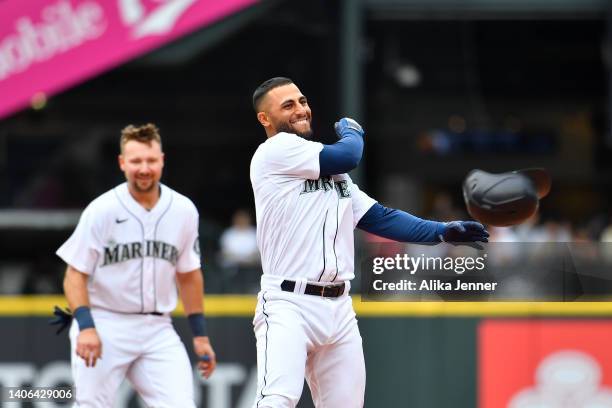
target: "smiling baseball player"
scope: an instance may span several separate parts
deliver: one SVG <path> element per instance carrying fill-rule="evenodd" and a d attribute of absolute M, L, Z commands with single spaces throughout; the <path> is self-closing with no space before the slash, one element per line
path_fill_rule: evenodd
<path fill-rule="evenodd" d="M 327 408 L 352 408 L 364 406 L 365 368 L 362 343 L 349 294 L 350 282 L 354 277 L 354 227 L 385 237 L 404 242 L 460 242 L 487 241 L 488 234 L 481 224 L 471 221 L 456 221 L 445 223 L 423 220 L 402 211 L 386 208 L 360 190 L 346 173 L 358 165 L 363 151 L 363 128 L 352 119 L 343 118 L 334 126 L 340 140 L 332 145 L 325 145 L 311 140 L 311 111 L 306 98 L 289 78 L 276 77 L 262 83 L 254 92 L 253 104 L 258 120 L 266 132 L 267 140 L 259 146 L 252 159 L 250 173 L 256 208 L 258 245 L 262 256 L 263 276 L 253 325 L 257 342 L 258 388 L 254 406 L 260 408 L 296 407 L 302 392 L 304 376 L 308 382 L 315 406 Z"/>
<path fill-rule="evenodd" d="M 184 346 L 172 326 L 170 315 L 177 305 L 177 286 L 194 335 L 193 344 L 196 354 L 201 357 L 198 368 L 206 378 L 215 368 L 215 355 L 207 336 L 202 308 L 203 287 L 198 240 L 198 212 L 193 203 L 186 197 L 160 183 L 164 160 L 159 133 L 154 125 L 149 124 L 141 127 L 128 126 L 121 132 L 119 164 L 127 181 L 97 198 L 85 209 L 73 234 L 56 252 L 68 264 L 64 282 L 64 292 L 75 319 L 70 330 L 72 368 L 76 391 L 76 407 L 111 407 L 119 385 L 126 376 L 149 407 L 194 407 L 191 366 Z"/>

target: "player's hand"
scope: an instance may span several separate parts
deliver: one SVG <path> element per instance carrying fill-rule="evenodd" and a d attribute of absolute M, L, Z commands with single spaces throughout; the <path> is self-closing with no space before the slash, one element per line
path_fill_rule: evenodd
<path fill-rule="evenodd" d="M 198 363 L 198 368 L 202 376 L 208 379 L 213 372 L 216 366 L 216 357 L 213 349 L 210 343 L 208 336 L 199 336 L 193 338 L 194 351 L 198 356 L 200 360 Z"/>
<path fill-rule="evenodd" d="M 341 139 L 351 134 L 357 134 L 362 137 L 364 136 L 364 131 L 360 124 L 353 119 L 345 117 L 340 120 L 334 124 L 334 128 L 337 136 Z"/>
<path fill-rule="evenodd" d="M 102 357 L 102 344 L 95 328 L 88 328 L 81 331 L 77 337 L 76 354 L 84 360 L 87 367 L 95 367 L 96 361 Z"/>
<path fill-rule="evenodd" d="M 483 249 L 483 247 L 475 242 L 488 242 L 489 233 L 488 233 L 483 225 L 474 221 L 452 221 L 445 224 L 445 229 L 441 237 L 441 241 L 456 244 L 462 244 L 471 246 L 477 249 Z"/>

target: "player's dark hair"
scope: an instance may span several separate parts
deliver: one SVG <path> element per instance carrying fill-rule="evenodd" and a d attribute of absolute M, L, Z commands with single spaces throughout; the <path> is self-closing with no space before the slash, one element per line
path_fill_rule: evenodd
<path fill-rule="evenodd" d="M 150 123 L 140 126 L 129 125 L 121 131 L 120 146 L 120 151 L 123 152 L 123 149 L 126 143 L 130 141 L 137 141 L 141 143 L 151 144 L 154 141 L 158 142 L 161 147 L 161 137 L 159 133 L 159 129 L 153 124 Z"/>
<path fill-rule="evenodd" d="M 265 81 L 254 91 L 252 101 L 255 112 L 259 112 L 259 103 L 267 93 L 271 90 L 275 88 L 293 83 L 292 80 L 286 77 L 275 77 Z"/>

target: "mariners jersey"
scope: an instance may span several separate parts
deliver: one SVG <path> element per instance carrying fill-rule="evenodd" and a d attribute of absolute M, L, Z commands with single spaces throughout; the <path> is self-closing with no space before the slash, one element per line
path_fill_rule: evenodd
<path fill-rule="evenodd" d="M 374 205 L 375 201 L 360 190 L 347 174 L 319 177 L 319 154 L 323 147 L 321 143 L 306 140 L 294 134 L 281 133 L 267 139 L 259 146 L 251 161 L 250 174 L 255 199 L 257 226 L 257 238 L 264 274 L 303 279 L 314 282 L 329 282 L 354 279 L 354 229 L 363 215 Z"/>
<path fill-rule="evenodd" d="M 141 206 L 129 193 L 127 183 L 123 183 L 92 201 L 82 214 L 74 233 L 56 252 L 65 262 L 79 271 L 89 275 L 88 290 L 91 306 L 118 312 L 131 313 L 170 312 L 177 306 L 176 272 L 189 272 L 200 268 L 200 258 L 198 240 L 199 215 L 195 206 L 189 199 L 166 186 L 161 184 L 161 194 L 158 202 L 150 211 Z"/>

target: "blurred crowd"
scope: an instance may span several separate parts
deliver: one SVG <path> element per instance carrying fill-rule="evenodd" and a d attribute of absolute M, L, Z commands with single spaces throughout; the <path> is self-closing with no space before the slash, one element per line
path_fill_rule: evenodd
<path fill-rule="evenodd" d="M 445 245 L 429 246 L 398 243 L 367 234 L 365 239 L 368 244 L 365 252 L 371 257 L 393 257 L 397 254 L 407 254 L 412 257 L 449 258 L 487 256 L 487 268 L 485 274 L 464 275 L 450 272 L 451 279 L 465 279 L 474 278 L 477 282 L 480 276 L 489 277 L 494 281 L 504 282 L 504 290 L 486 295 L 493 299 L 500 296 L 505 300 L 592 300 L 609 299 L 612 294 L 612 282 L 608 272 L 612 266 L 612 217 L 608 214 L 596 214 L 581 223 L 575 223 L 538 212 L 522 224 L 510 227 L 486 226 L 490 234 L 489 243 L 480 252 L 473 246 L 459 246 Z M 431 211 L 426 218 L 442 221 L 468 219 L 465 211 L 453 203 L 452 197 L 444 192 L 436 195 L 432 201 Z"/>
<path fill-rule="evenodd" d="M 236 209 L 230 221 L 224 226 L 213 220 L 202 219 L 200 238 L 203 255 L 203 269 L 205 273 L 207 293 L 256 293 L 258 289 L 261 269 L 254 218 L 252 213 L 245 209 Z M 596 260 L 612 261 L 612 244 L 604 244 L 612 242 L 612 217 L 608 214 L 597 214 L 581 223 L 572 223 L 564 219 L 552 217 L 538 213 L 524 223 L 513 227 L 487 227 L 491 235 L 490 242 L 507 243 L 590 243 L 591 255 L 587 251 L 581 254 Z M 63 266 L 51 251 L 47 255 L 32 259 L 27 263 L 5 262 L 0 265 L 0 290 L 2 294 L 12 294 L 61 293 L 62 289 Z M 469 218 L 464 210 L 454 202 L 449 194 L 439 193 L 433 197 L 430 211 L 422 217 L 442 221 L 446 221 Z M 358 233 L 356 244 L 356 268 L 359 269 L 360 255 L 371 253 L 373 245 L 384 243 L 385 251 L 396 252 L 405 250 L 406 246 L 364 233 Z M 516 252 L 517 245 L 513 251 L 509 245 L 505 250 L 506 258 L 519 258 L 524 255 Z"/>
<path fill-rule="evenodd" d="M 490 242 L 522 242 L 526 243 L 533 242 L 612 242 L 612 214 L 600 213 L 578 223 L 573 223 L 563 218 L 550 216 L 538 212 L 524 223 L 511 227 L 500 227 L 486 226 L 491 235 Z M 431 212 L 427 218 L 442 221 L 448 221 L 467 218 L 466 212 L 453 203 L 451 196 L 445 193 L 439 193 L 434 197 Z"/>

